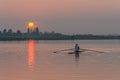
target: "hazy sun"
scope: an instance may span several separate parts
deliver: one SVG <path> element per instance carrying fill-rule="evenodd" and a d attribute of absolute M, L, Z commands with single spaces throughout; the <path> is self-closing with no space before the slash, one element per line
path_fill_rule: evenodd
<path fill-rule="evenodd" d="M 29 22 L 28 25 L 29 28 L 34 28 L 35 27 L 35 23 L 33 22 Z"/>

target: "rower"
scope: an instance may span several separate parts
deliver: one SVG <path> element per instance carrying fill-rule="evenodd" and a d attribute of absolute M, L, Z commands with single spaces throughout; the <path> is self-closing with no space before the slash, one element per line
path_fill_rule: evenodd
<path fill-rule="evenodd" d="M 74 48 L 75 52 L 75 54 L 78 54 L 79 53 L 79 49 L 80 49 L 79 45 L 76 43 Z"/>

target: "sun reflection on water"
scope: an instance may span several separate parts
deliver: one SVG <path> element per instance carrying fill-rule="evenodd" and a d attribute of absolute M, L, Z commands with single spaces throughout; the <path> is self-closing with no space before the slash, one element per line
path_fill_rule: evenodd
<path fill-rule="evenodd" d="M 34 40 L 29 40 L 28 43 L 28 63 L 29 69 L 33 71 L 34 69 Z"/>

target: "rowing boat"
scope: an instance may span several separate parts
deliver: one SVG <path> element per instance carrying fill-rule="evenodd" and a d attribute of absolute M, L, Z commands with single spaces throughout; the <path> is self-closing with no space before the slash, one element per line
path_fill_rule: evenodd
<path fill-rule="evenodd" d="M 68 52 L 68 54 L 75 54 L 75 52 Z M 84 52 L 83 50 L 81 51 L 79 51 L 79 53 Z"/>

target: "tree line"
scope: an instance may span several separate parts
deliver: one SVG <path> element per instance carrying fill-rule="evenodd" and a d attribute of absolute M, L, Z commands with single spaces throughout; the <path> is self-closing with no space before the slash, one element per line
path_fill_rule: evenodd
<path fill-rule="evenodd" d="M 1 41 L 4 40 L 2 41 L 7 40 L 27 40 L 31 39 L 40 40 L 97 40 L 112 39 L 120 39 L 120 35 L 100 35 L 86 34 L 80 34 L 68 35 L 60 33 L 56 33 L 55 31 L 49 32 L 40 32 L 38 28 L 36 28 L 32 30 L 28 29 L 27 30 L 26 32 L 22 32 L 19 30 L 18 30 L 15 32 L 14 33 L 12 29 L 3 29 L 3 31 L 0 31 L 0 39 Z"/>

